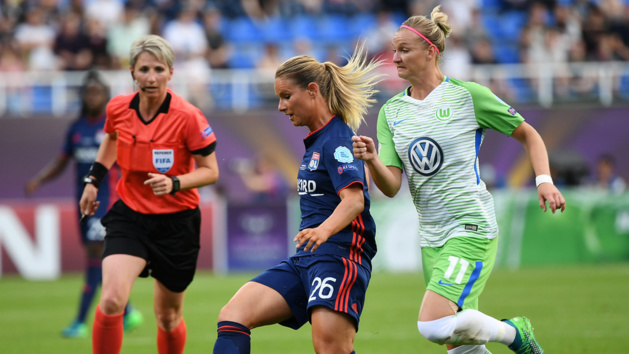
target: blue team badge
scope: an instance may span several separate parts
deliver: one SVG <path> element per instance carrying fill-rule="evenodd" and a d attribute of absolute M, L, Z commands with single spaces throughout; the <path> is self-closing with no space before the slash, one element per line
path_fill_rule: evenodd
<path fill-rule="evenodd" d="M 414 140 L 409 146 L 408 155 L 409 161 L 415 171 L 424 176 L 431 176 L 437 173 L 443 164 L 444 157 L 443 152 L 439 144 L 433 139 L 426 137 L 421 137 Z"/>
<path fill-rule="evenodd" d="M 174 163 L 174 149 L 152 149 L 152 158 L 154 167 L 161 173 L 165 173 L 170 170 Z"/>
<path fill-rule="evenodd" d="M 335 159 L 341 163 L 351 163 L 355 160 L 354 159 L 353 155 L 347 147 L 343 146 L 340 146 L 335 149 L 334 155 Z"/>
<path fill-rule="evenodd" d="M 311 171 L 313 171 L 317 169 L 319 164 L 320 154 L 317 152 L 313 152 L 308 168 Z"/>

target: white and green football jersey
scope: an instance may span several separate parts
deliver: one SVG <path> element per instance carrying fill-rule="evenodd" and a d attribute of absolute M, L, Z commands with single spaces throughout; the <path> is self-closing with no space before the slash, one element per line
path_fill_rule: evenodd
<path fill-rule="evenodd" d="M 444 77 L 444 81 L 423 100 L 413 99 L 408 93 L 409 89 L 395 96 L 385 103 L 380 111 L 377 126 L 379 146 L 379 156 L 385 165 L 399 167 L 406 173 L 413 200 L 419 216 L 420 246 L 441 247 L 449 238 L 461 236 L 481 237 L 491 239 L 497 237 L 498 233 L 493 200 L 479 176 L 478 152 L 488 127 L 508 135 L 525 119 L 511 107 L 496 96 L 487 88 L 475 83 L 461 81 Z"/>

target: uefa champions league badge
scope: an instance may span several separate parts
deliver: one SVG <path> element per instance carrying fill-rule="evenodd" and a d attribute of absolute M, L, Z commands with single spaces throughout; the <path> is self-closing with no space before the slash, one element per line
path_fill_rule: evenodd
<path fill-rule="evenodd" d="M 311 171 L 313 171 L 317 169 L 319 164 L 320 154 L 317 152 L 313 152 L 308 168 Z"/>
<path fill-rule="evenodd" d="M 152 152 L 152 159 L 154 167 L 161 173 L 165 173 L 170 170 L 174 163 L 174 149 L 154 149 Z"/>
<path fill-rule="evenodd" d="M 334 156 L 334 157 L 338 162 L 343 163 L 351 163 L 355 160 L 352 153 L 347 147 L 343 146 L 339 146 L 335 149 Z"/>

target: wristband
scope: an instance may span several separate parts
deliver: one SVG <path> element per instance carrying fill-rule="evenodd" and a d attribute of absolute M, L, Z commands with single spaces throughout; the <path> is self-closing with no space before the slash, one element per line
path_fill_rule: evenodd
<path fill-rule="evenodd" d="M 97 180 L 99 185 L 105 178 L 108 172 L 108 169 L 102 164 L 98 162 L 94 162 L 91 167 L 89 172 L 88 172 L 87 176 L 92 176 Z"/>
<path fill-rule="evenodd" d="M 536 182 L 536 187 L 540 187 L 538 186 L 543 183 L 548 183 L 553 184 L 553 181 L 550 175 L 543 174 L 541 175 L 536 176 L 535 180 Z"/>
<path fill-rule="evenodd" d="M 85 187 L 85 185 L 90 184 L 94 185 L 98 190 L 100 186 L 100 181 L 94 178 L 89 175 L 88 175 L 83 178 L 83 187 Z"/>
<path fill-rule="evenodd" d="M 172 195 L 173 195 L 180 190 L 180 182 L 178 178 L 174 176 L 169 176 L 173 183 L 171 192 L 169 193 Z"/>

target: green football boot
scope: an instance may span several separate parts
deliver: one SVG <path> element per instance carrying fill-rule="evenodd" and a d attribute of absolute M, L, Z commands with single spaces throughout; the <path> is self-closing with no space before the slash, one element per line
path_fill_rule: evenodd
<path fill-rule="evenodd" d="M 516 329 L 516 336 L 514 342 L 509 347 L 510 349 L 519 354 L 544 354 L 543 350 L 535 338 L 532 326 L 529 319 L 525 317 L 516 317 L 511 319 L 510 320 L 502 320 Z"/>
<path fill-rule="evenodd" d="M 75 321 L 67 327 L 62 331 L 62 336 L 68 338 L 83 338 L 87 337 L 87 328 L 85 324 L 80 322 Z"/>
<path fill-rule="evenodd" d="M 132 331 L 140 326 L 143 322 L 143 316 L 140 311 L 139 311 L 133 307 L 129 306 L 128 312 L 124 315 L 123 320 L 124 332 L 128 332 Z"/>

